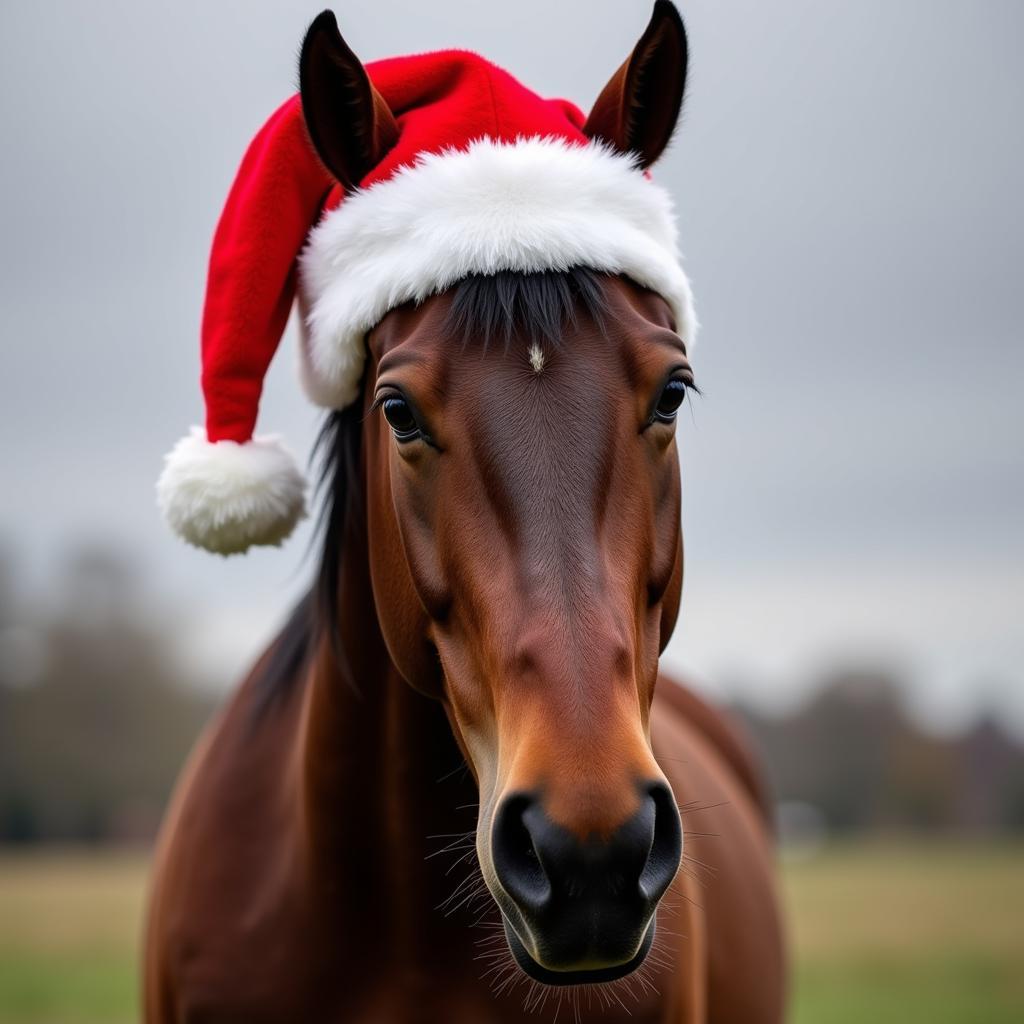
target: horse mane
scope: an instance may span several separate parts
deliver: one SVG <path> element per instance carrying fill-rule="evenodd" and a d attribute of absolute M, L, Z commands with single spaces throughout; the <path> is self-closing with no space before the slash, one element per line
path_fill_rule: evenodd
<path fill-rule="evenodd" d="M 257 719 L 273 706 L 282 705 L 300 682 L 304 668 L 322 636 L 328 637 L 340 673 L 349 687 L 358 692 L 352 668 L 340 634 L 340 590 L 346 554 L 345 541 L 350 524 L 358 524 L 365 511 L 361 462 L 363 403 L 359 399 L 346 408 L 327 414 L 313 449 L 313 462 L 319 462 L 317 492 L 321 497 L 317 531 L 321 541 L 320 563 L 311 591 L 297 606 L 255 672 L 253 709 Z M 515 337 L 534 344 L 560 345 L 566 327 L 575 328 L 583 315 L 603 328 L 609 311 L 599 274 L 586 268 L 576 267 L 563 271 L 523 272 L 505 271 L 490 275 L 470 275 L 452 287 L 452 299 L 443 328 L 444 333 L 463 345 L 502 343 L 507 350 Z"/>

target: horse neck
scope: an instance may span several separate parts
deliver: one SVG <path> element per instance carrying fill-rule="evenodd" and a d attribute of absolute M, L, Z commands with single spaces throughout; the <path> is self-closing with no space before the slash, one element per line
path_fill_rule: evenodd
<path fill-rule="evenodd" d="M 386 920 L 389 934 L 380 936 L 392 954 L 401 951 L 404 931 L 409 949 L 422 949 L 424 933 L 443 939 L 445 919 L 436 909 L 451 893 L 461 875 L 444 875 L 453 858 L 428 857 L 451 841 L 442 837 L 474 829 L 476 792 L 441 705 L 417 693 L 402 678 L 389 657 L 378 622 L 370 579 L 365 536 L 352 536 L 353 526 L 346 540 L 346 555 L 340 589 L 340 640 L 349 668 L 349 681 L 342 675 L 329 637 L 319 638 L 303 711 L 301 755 L 302 802 L 308 858 L 317 889 L 335 894 L 342 905 L 333 909 L 366 950 L 368 936 Z M 465 941 L 465 920 L 451 936 Z"/>

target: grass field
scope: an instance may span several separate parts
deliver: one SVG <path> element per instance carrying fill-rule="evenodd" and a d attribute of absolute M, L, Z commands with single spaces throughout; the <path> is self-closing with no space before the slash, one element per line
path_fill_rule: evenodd
<path fill-rule="evenodd" d="M 783 869 L 797 961 L 792 1024 L 1019 1024 L 1024 1021 L 1024 846 L 952 847 L 922 846 L 845 846 Z M 145 877 L 144 860 L 126 854 L 60 854 L 0 857 L 0 1024 L 128 1024 L 136 1019 L 136 948 Z"/>
<path fill-rule="evenodd" d="M 1024 846 L 950 847 L 926 845 L 911 847 L 851 847 L 834 850 L 814 860 L 787 866 L 785 880 L 796 959 L 793 1024 L 1018 1024 L 1024 1023 Z"/>

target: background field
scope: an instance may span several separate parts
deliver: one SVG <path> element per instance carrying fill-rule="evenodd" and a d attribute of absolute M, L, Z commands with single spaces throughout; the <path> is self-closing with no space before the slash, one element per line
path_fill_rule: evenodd
<path fill-rule="evenodd" d="M 794 1024 L 1019 1024 L 1024 1014 L 1024 845 L 860 845 L 837 846 L 813 858 L 785 864 L 784 873 L 796 952 Z M 28 858 L 8 855 L 0 858 L 0 1024 L 128 1024 L 136 1019 L 136 950 L 147 865 L 141 856 L 105 853 L 56 853 Z"/>

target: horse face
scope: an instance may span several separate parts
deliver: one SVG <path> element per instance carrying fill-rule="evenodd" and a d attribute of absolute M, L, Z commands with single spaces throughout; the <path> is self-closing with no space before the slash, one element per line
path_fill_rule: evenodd
<path fill-rule="evenodd" d="M 555 345 L 512 335 L 508 345 L 463 345 L 447 331 L 451 294 L 391 313 L 371 335 L 365 424 L 371 567 L 384 636 L 398 668 L 413 685 L 441 699 L 481 790 L 477 846 L 484 877 L 503 914 L 511 950 L 528 974 L 550 983 L 609 980 L 640 964 L 652 940 L 654 909 L 677 871 L 682 837 L 675 801 L 651 751 L 647 726 L 660 654 L 674 625 L 681 583 L 680 486 L 673 414 L 692 377 L 665 302 L 621 279 L 599 278 L 607 306 L 601 324 L 583 313 Z"/>
<path fill-rule="evenodd" d="M 636 967 L 650 945 L 654 909 L 677 870 L 681 843 L 678 812 L 649 746 L 648 720 L 659 655 L 675 621 L 682 575 L 678 471 L 672 414 L 684 392 L 690 370 L 664 301 L 621 280 L 603 279 L 607 310 L 600 326 L 590 314 L 573 319 L 557 345 L 511 336 L 507 345 L 461 345 L 447 326 L 452 293 L 389 314 L 370 335 L 365 447 L 371 577 L 381 626 L 393 660 L 409 682 L 441 699 L 481 790 L 478 851 L 485 879 L 503 913 L 511 949 L 527 974 L 550 983 L 609 980 Z M 309 28 L 300 63 L 302 103 L 311 140 L 327 168 L 345 185 L 355 184 L 379 161 L 400 132 L 397 120 L 338 31 L 332 15 L 323 15 Z M 657 0 L 646 32 L 597 98 L 580 131 L 648 168 L 658 159 L 672 135 L 684 93 L 687 63 L 686 32 L 671 2 Z"/>

